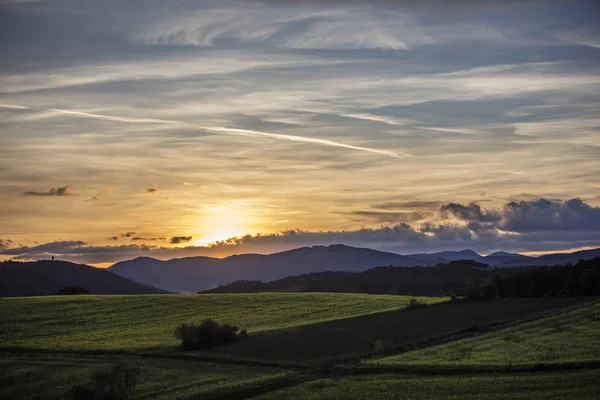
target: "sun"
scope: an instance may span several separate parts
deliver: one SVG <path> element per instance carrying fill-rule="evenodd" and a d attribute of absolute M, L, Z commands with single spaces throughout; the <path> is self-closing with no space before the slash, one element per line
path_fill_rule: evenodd
<path fill-rule="evenodd" d="M 243 236 L 252 232 L 252 227 L 256 221 L 249 215 L 248 211 L 239 206 L 233 205 L 217 206 L 203 210 L 203 217 L 196 224 L 197 228 L 196 231 L 200 233 L 196 235 L 197 239 L 192 242 L 193 245 L 200 246 L 206 246 L 215 242 L 225 240 L 230 238 Z"/>
<path fill-rule="evenodd" d="M 192 242 L 197 246 L 206 246 L 212 243 L 219 241 L 225 240 L 230 238 L 243 236 L 247 233 L 243 228 L 236 226 L 220 226 L 210 230 L 210 232 L 204 235 L 200 238 Z"/>

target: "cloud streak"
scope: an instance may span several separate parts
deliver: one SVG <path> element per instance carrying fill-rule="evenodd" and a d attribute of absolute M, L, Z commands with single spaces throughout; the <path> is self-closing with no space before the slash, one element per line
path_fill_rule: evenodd
<path fill-rule="evenodd" d="M 412 157 L 410 154 L 392 151 L 360 146 L 351 145 L 337 142 L 332 140 L 306 137 L 292 135 L 269 133 L 265 132 L 248 130 L 219 127 L 208 127 L 204 130 L 221 134 L 241 136 L 258 137 L 263 137 L 281 140 L 306 143 L 326 146 L 337 147 L 354 150 L 366 152 L 383 155 L 394 158 L 399 158 Z"/>

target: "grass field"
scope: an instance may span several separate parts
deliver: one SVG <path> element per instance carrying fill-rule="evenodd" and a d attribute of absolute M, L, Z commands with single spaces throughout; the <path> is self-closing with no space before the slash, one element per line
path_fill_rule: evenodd
<path fill-rule="evenodd" d="M 0 299 L 0 347 L 64 350 L 139 350 L 144 348 L 173 346 L 178 344 L 172 333 L 183 322 L 198 322 L 206 318 L 213 318 L 219 322 L 233 324 L 254 333 L 362 315 L 401 308 L 407 304 L 411 297 L 400 296 L 321 293 L 271 293 L 267 294 L 157 295 L 121 296 L 55 296 Z M 446 300 L 442 298 L 421 298 L 421 301 L 433 302 Z"/>
<path fill-rule="evenodd" d="M 473 376 L 439 376 L 433 377 L 390 375 L 380 375 L 360 376 L 337 379 L 323 379 L 268 393 L 254 398 L 263 400 L 288 399 L 310 400 L 339 399 L 367 400 L 378 399 L 429 400 L 477 400 L 481 399 L 492 400 L 504 400 L 508 399 L 519 400 L 563 400 L 567 399 L 588 400 L 597 399 L 600 388 L 600 372 L 596 370 L 589 371 L 574 371 L 554 373 L 489 375 Z"/>
<path fill-rule="evenodd" d="M 538 363 L 569 362 L 600 360 L 600 302 L 590 306 L 555 316 L 546 318 L 471 338 L 380 359 L 368 361 L 369 364 L 384 365 L 414 364 L 425 365 L 530 365 Z"/>
<path fill-rule="evenodd" d="M 517 318 L 526 318 L 541 312 L 549 312 L 569 306 L 577 305 L 580 300 L 564 298 L 552 299 L 506 299 L 490 302 L 463 302 L 456 304 L 441 304 L 437 306 L 406 311 L 391 311 L 300 326 L 253 337 L 249 340 L 214 349 L 214 354 L 232 357 L 309 364 L 333 360 L 342 361 L 351 358 L 363 358 L 374 353 L 377 343 L 384 343 L 392 347 L 408 346 L 433 337 L 468 330 L 474 322 L 483 325 L 496 323 Z"/>
<path fill-rule="evenodd" d="M 88 381 L 94 372 L 109 368 L 112 362 L 118 361 L 132 367 L 139 367 L 140 374 L 136 388 L 138 400 L 152 399 L 161 400 L 189 399 L 198 396 L 202 398 L 225 394 L 278 381 L 292 375 L 293 373 L 276 370 L 212 364 L 190 361 L 155 359 L 142 359 L 131 357 L 108 358 L 104 357 L 78 357 L 54 355 L 4 355 L 0 356 L 0 399 L 6 400 L 49 399 L 62 399 L 69 398 L 69 393 L 74 384 L 82 384 Z"/>

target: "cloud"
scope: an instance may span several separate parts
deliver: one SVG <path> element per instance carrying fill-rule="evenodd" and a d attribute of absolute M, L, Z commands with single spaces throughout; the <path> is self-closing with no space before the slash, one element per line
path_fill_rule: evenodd
<path fill-rule="evenodd" d="M 45 192 L 31 191 L 23 192 L 23 195 L 28 196 L 38 196 L 42 197 L 57 196 L 73 196 L 78 194 L 72 192 L 74 186 L 69 185 L 57 188 L 51 188 L 49 191 Z"/>
<path fill-rule="evenodd" d="M 381 222 L 382 223 L 387 222 L 391 223 L 406 222 L 413 222 L 421 220 L 425 218 L 422 214 L 415 212 L 386 211 L 385 211 L 355 211 L 350 213 L 351 215 L 355 215 L 367 218 L 377 222 Z"/>
<path fill-rule="evenodd" d="M 502 210 L 502 218 L 498 228 L 505 230 L 515 232 L 562 231 L 587 231 L 600 232 L 600 207 L 593 207 L 577 197 L 566 201 L 541 199 L 530 201 L 511 202 L 506 204 Z"/>
<path fill-rule="evenodd" d="M 153 194 L 159 191 L 159 189 L 157 185 L 153 184 L 153 185 L 145 190 L 145 193 L 152 194 Z"/>
<path fill-rule="evenodd" d="M 8 239 L 0 239 L 0 250 L 8 248 L 12 243 L 12 240 Z"/>
<path fill-rule="evenodd" d="M 173 244 L 178 244 L 182 243 L 189 242 L 192 240 L 192 236 L 175 236 L 170 239 L 170 243 Z"/>
<path fill-rule="evenodd" d="M 472 202 L 466 205 L 455 203 L 451 203 L 441 206 L 440 210 L 444 216 L 450 215 L 463 220 L 481 222 L 494 222 L 499 220 L 499 215 L 495 212 L 482 210 L 481 206 L 475 202 Z"/>
<path fill-rule="evenodd" d="M 132 240 L 130 241 L 163 241 L 167 239 L 163 237 L 134 237 L 130 239 Z"/>
<path fill-rule="evenodd" d="M 510 202 L 497 209 L 485 210 L 475 204 L 449 203 L 439 208 L 439 219 L 419 223 L 416 227 L 403 223 L 375 228 L 364 228 L 352 230 L 313 231 L 287 230 L 276 233 L 248 235 L 215 242 L 207 246 L 167 247 L 131 244 L 118 246 L 94 246 L 82 241 L 59 241 L 31 247 L 2 248 L 0 254 L 23 260 L 45 258 L 49 255 L 58 255 L 63 259 L 86 263 L 114 262 L 143 255 L 163 259 L 194 256 L 224 256 L 243 253 L 269 253 L 287 250 L 303 246 L 341 244 L 401 253 L 430 252 L 469 248 L 484 253 L 498 250 L 511 251 L 541 251 L 595 246 L 600 246 L 600 207 L 593 207 L 576 198 L 564 201 L 553 201 L 542 199 L 532 201 Z M 175 236 L 170 239 L 170 244 L 190 243 L 192 236 Z"/>
<path fill-rule="evenodd" d="M 380 203 L 373 205 L 373 209 L 374 208 L 385 210 L 394 210 L 398 209 L 402 210 L 411 209 L 421 209 L 436 210 L 444 203 L 441 201 L 421 201 L 415 200 L 413 201 L 396 201 L 390 202 Z"/>
<path fill-rule="evenodd" d="M 57 241 L 35 246 L 22 246 L 15 248 L 1 250 L 0 254 L 7 255 L 15 255 L 19 256 L 29 254 L 49 254 L 53 253 L 60 254 L 71 254 L 73 250 L 81 247 L 87 244 L 85 241 Z"/>

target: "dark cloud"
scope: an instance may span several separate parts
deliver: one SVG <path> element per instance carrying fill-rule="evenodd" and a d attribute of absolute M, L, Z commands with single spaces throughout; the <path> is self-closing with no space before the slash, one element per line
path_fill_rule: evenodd
<path fill-rule="evenodd" d="M 108 239 L 112 240 L 116 241 L 119 240 L 119 236 L 112 236 L 112 237 Z"/>
<path fill-rule="evenodd" d="M 170 243 L 173 244 L 178 244 L 182 243 L 189 242 L 192 240 L 192 236 L 175 236 L 170 239 Z"/>
<path fill-rule="evenodd" d="M 463 205 L 458 203 L 449 203 L 440 207 L 440 211 L 444 217 L 451 216 L 467 221 L 484 222 L 493 222 L 498 221 L 500 217 L 497 212 L 493 211 L 482 210 L 481 206 L 477 202 L 472 202 L 467 205 Z"/>
<path fill-rule="evenodd" d="M 65 185 L 67 186 L 56 188 L 52 188 L 48 191 L 44 192 L 32 191 L 23 192 L 23 195 L 28 196 L 72 196 L 77 194 L 72 192 L 73 186 L 69 185 Z"/>
<path fill-rule="evenodd" d="M 163 241 L 166 239 L 163 237 L 135 237 L 131 238 L 131 241 Z"/>
<path fill-rule="evenodd" d="M 136 233 L 137 232 L 130 231 L 125 233 L 124 233 L 120 235 L 122 237 L 129 238 L 135 235 Z"/>
<path fill-rule="evenodd" d="M 154 184 L 151 184 L 150 187 L 145 190 L 146 193 L 153 194 L 159 191 L 158 185 Z"/>
<path fill-rule="evenodd" d="M 540 199 L 531 201 L 509 202 L 502 208 L 502 220 L 499 228 L 507 231 L 518 232 L 561 231 L 591 231 L 600 232 L 600 207 L 594 207 L 577 198 L 565 201 Z"/>
<path fill-rule="evenodd" d="M 69 250 L 81 247 L 86 245 L 88 243 L 81 241 L 57 241 L 43 244 L 36 246 L 22 246 L 15 248 L 2 250 L 0 254 L 7 255 L 15 255 L 17 256 L 27 254 L 47 254 L 52 253 L 65 254 L 69 254 Z"/>
<path fill-rule="evenodd" d="M 12 240 L 8 239 L 0 239 L 0 250 L 8 248 L 12 243 Z"/>

